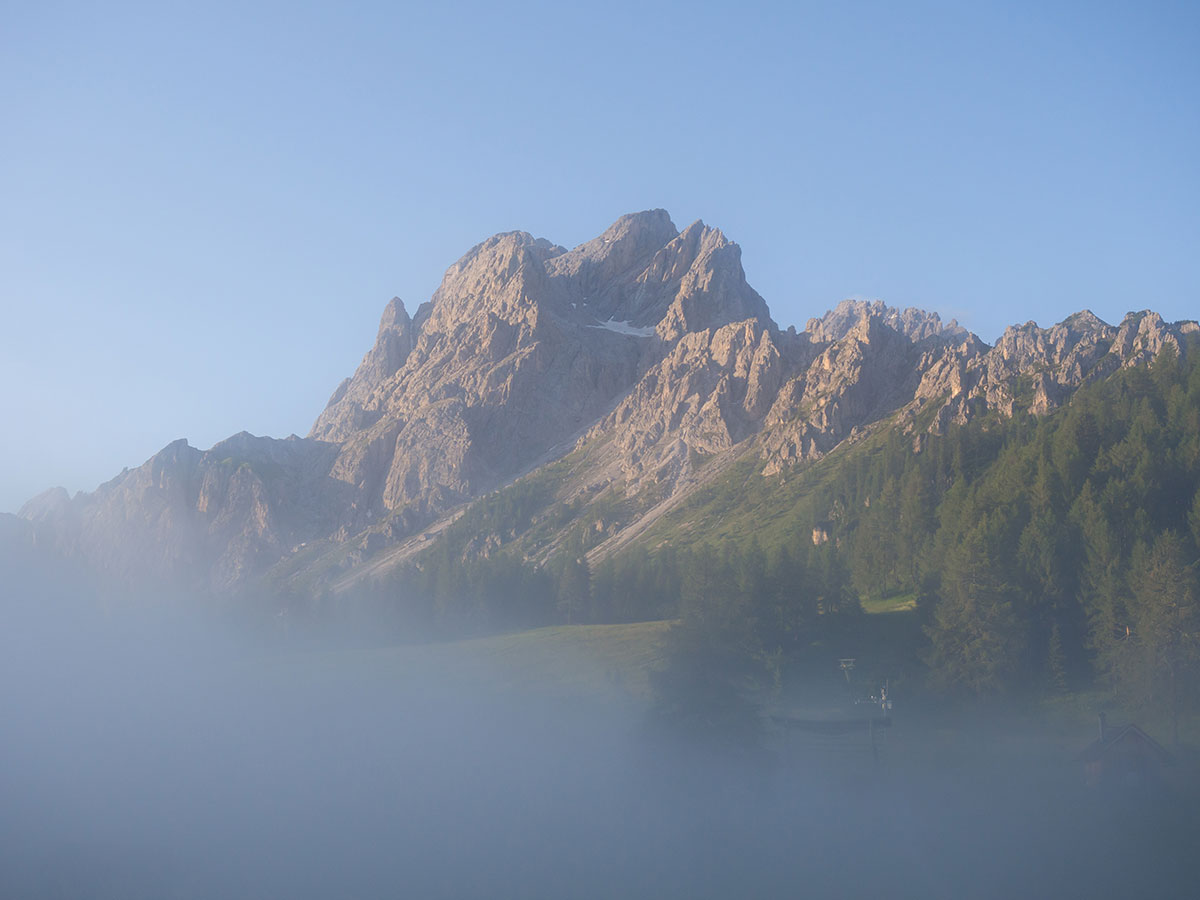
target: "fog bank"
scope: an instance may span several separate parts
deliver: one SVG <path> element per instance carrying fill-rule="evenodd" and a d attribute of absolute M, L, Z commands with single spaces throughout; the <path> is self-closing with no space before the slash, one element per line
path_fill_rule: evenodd
<path fill-rule="evenodd" d="M 732 756 L 653 736 L 644 703 L 574 699 L 505 687 L 505 676 L 450 650 L 398 677 L 357 650 L 297 651 L 254 643 L 190 616 L 103 616 L 70 601 L 24 596 L 6 602 L 0 648 L 0 894 L 16 897 L 170 898 L 233 897 L 829 897 L 1188 896 L 1194 888 L 1195 807 L 1173 796 L 1110 797 L 1083 791 L 1070 768 L 1005 765 L 988 759 L 968 767 L 874 765 L 864 755 L 818 762 L 791 757 L 783 746 Z"/>

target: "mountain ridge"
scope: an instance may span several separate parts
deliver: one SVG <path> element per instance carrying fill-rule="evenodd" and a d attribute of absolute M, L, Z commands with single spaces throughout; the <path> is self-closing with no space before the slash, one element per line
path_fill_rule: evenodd
<path fill-rule="evenodd" d="M 267 573 L 310 571 L 311 545 L 334 549 L 337 563 L 313 576 L 326 585 L 489 492 L 556 459 L 584 453 L 590 462 L 560 490 L 588 499 L 610 492 L 680 499 L 699 482 L 698 472 L 714 458 L 754 456 L 766 477 L 820 458 L 848 439 L 897 416 L 910 429 L 919 417 L 934 434 L 983 414 L 1046 414 L 1066 402 L 1078 387 L 1127 366 L 1146 364 L 1168 345 L 1185 355 L 1200 333 L 1195 322 L 1168 323 L 1151 310 L 1129 314 L 1115 327 L 1084 310 L 1047 329 L 1030 322 L 1009 327 L 992 348 L 957 323 L 921 310 L 846 299 L 804 328 L 781 330 L 745 277 L 738 245 L 699 220 L 679 231 L 663 209 L 623 216 L 596 238 L 570 249 L 522 232 L 503 232 L 480 242 L 449 267 L 437 291 L 411 315 L 399 297 L 385 305 L 375 341 L 354 373 L 336 388 L 307 436 L 279 440 L 240 433 L 203 452 L 180 440 L 89 494 L 43 493 L 23 506 L 18 516 L 32 525 L 41 546 L 121 581 L 180 582 L 221 593 L 248 591 Z"/>

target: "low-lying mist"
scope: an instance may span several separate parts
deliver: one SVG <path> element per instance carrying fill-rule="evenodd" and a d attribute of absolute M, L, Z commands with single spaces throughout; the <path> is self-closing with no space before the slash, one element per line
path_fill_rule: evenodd
<path fill-rule="evenodd" d="M 669 737 L 653 726 L 645 700 L 611 701 L 506 685 L 506 675 L 452 648 L 402 672 L 374 664 L 373 650 L 298 649 L 250 640 L 194 613 L 102 614 L 76 596 L 57 598 L 17 588 L 5 600 L 0 643 L 0 895 L 5 897 L 174 898 L 245 897 L 826 897 L 1193 896 L 1196 817 L 1190 803 L 1171 795 L 1115 797 L 1084 791 L 1073 767 L 991 758 L 944 766 L 933 756 L 905 766 L 857 753 L 810 759 L 776 740 L 752 751 L 728 752 Z M 904 744 L 902 713 L 890 738 Z"/>

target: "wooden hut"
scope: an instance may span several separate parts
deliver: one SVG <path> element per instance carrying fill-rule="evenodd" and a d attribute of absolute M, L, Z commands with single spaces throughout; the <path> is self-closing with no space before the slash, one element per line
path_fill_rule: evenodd
<path fill-rule="evenodd" d="M 1109 726 L 1105 714 L 1099 716 L 1099 736 L 1076 758 L 1083 766 L 1086 783 L 1091 787 L 1128 788 L 1141 788 L 1160 779 L 1162 768 L 1173 763 L 1174 759 L 1170 753 L 1135 724 Z"/>

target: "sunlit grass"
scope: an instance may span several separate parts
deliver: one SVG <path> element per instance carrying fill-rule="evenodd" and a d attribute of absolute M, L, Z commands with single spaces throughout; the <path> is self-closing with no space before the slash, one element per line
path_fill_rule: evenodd
<path fill-rule="evenodd" d="M 899 594 L 881 598 L 871 598 L 862 600 L 861 604 L 865 612 L 869 614 L 886 614 L 912 611 L 916 609 L 917 597 L 912 593 Z"/>

